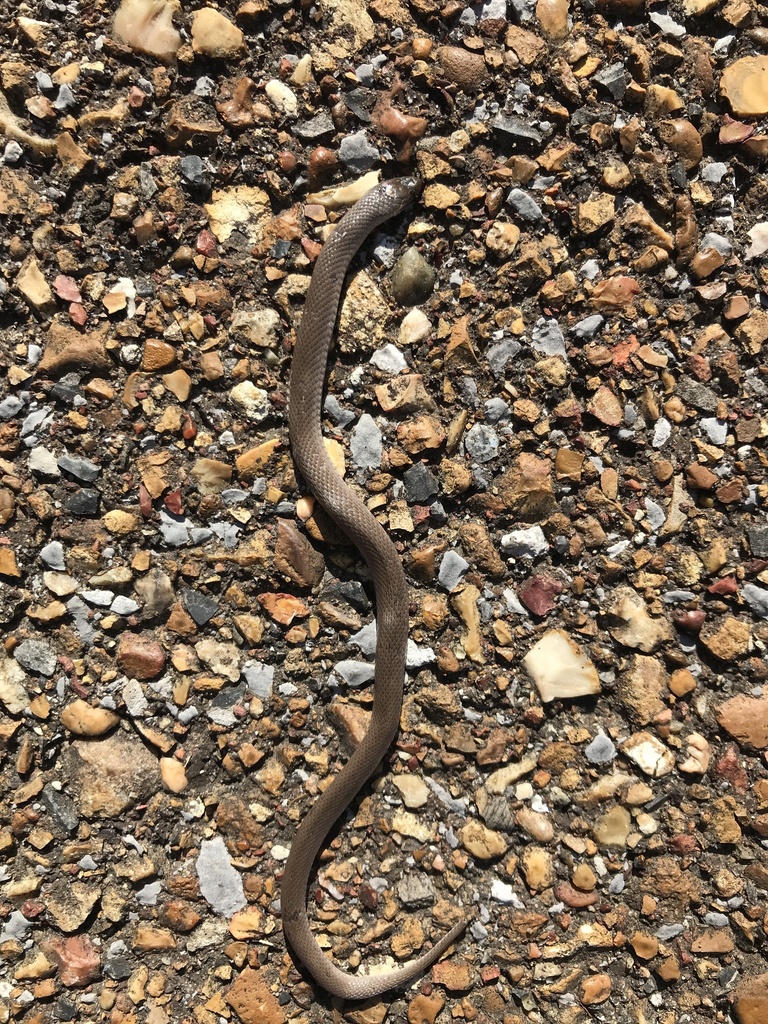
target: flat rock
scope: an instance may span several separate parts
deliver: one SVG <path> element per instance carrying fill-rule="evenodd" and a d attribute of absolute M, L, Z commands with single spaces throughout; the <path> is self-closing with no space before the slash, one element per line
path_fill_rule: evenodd
<path fill-rule="evenodd" d="M 117 818 L 136 804 L 149 799 L 160 787 L 160 774 L 156 760 L 140 740 L 118 730 L 104 739 L 75 740 L 63 756 L 64 774 L 81 813 L 88 818 L 104 817 Z"/>
<path fill-rule="evenodd" d="M 761 117 L 768 114 L 768 55 L 762 55 L 742 57 L 724 69 L 720 81 L 720 91 L 727 100 L 734 115 L 738 117 Z"/>
<path fill-rule="evenodd" d="M 753 697 L 741 694 L 728 699 L 715 710 L 719 725 L 740 744 L 747 749 L 762 750 L 768 748 L 768 695 Z"/>
<path fill-rule="evenodd" d="M 544 635 L 523 658 L 523 665 L 531 676 L 542 700 L 546 703 L 553 700 L 583 696 L 600 692 L 600 681 L 595 666 L 579 646 L 562 630 L 552 630 Z"/>

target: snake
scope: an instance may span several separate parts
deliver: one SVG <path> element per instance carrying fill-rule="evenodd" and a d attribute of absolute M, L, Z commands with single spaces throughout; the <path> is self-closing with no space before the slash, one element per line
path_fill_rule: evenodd
<path fill-rule="evenodd" d="M 372 712 L 367 731 L 346 763 L 312 805 L 295 832 L 281 880 L 280 902 L 283 930 L 287 944 L 316 982 L 332 995 L 349 1000 L 367 999 L 409 984 L 440 957 L 463 931 L 468 921 L 460 921 L 422 955 L 383 974 L 349 974 L 337 967 L 324 953 L 310 927 L 307 911 L 307 891 L 314 862 L 329 832 L 379 766 L 399 728 L 405 676 L 409 598 L 404 570 L 398 552 L 388 535 L 363 502 L 345 483 L 329 459 L 322 437 L 322 401 L 327 361 L 337 321 L 342 289 L 349 265 L 369 234 L 379 225 L 403 212 L 419 194 L 423 185 L 417 176 L 382 181 L 361 197 L 338 223 L 316 260 L 295 340 L 291 364 L 288 399 L 289 438 L 295 469 L 321 506 L 354 545 L 367 564 L 375 589 L 377 631 Z"/>

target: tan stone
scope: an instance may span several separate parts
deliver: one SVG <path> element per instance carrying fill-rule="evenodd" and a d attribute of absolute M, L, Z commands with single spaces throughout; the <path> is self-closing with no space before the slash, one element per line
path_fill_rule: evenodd
<path fill-rule="evenodd" d="M 99 736 L 107 732 L 119 723 L 120 719 L 119 715 L 107 708 L 94 707 L 81 699 L 75 699 L 61 712 L 61 722 L 64 727 L 76 735 L 89 736 Z"/>
<path fill-rule="evenodd" d="M 244 47 L 244 36 L 242 31 L 220 12 L 210 7 L 204 7 L 192 13 L 192 44 L 194 52 L 216 58 L 232 58 L 237 56 Z"/>
<path fill-rule="evenodd" d="M 720 81 L 720 92 L 727 100 L 734 115 L 738 117 L 761 117 L 768 114 L 768 55 L 764 54 L 756 56 L 749 56 L 738 59 L 723 71 Z"/>
<path fill-rule="evenodd" d="M 748 624 L 732 616 L 727 616 L 717 628 L 705 627 L 701 634 L 701 642 L 711 654 L 722 661 L 731 661 L 742 657 L 749 652 L 751 644 L 751 631 Z"/>

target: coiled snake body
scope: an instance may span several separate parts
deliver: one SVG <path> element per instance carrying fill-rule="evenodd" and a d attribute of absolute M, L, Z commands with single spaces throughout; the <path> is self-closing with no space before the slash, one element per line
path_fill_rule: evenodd
<path fill-rule="evenodd" d="M 411 982 L 443 953 L 467 925 L 461 921 L 425 953 L 404 966 L 385 974 L 352 976 L 341 971 L 324 954 L 310 928 L 306 908 L 308 882 L 313 863 L 330 829 L 374 772 L 397 732 L 402 704 L 408 624 L 408 595 L 402 563 L 389 537 L 358 496 L 348 488 L 334 468 L 324 447 L 321 430 L 322 395 L 328 354 L 334 332 L 344 278 L 352 259 L 372 229 L 404 210 L 420 191 L 421 181 L 413 177 L 384 182 L 371 190 L 347 213 L 324 246 L 316 262 L 295 344 L 289 390 L 289 434 L 295 466 L 317 500 L 353 543 L 367 562 L 374 582 L 377 606 L 374 703 L 369 729 L 349 760 L 302 820 L 292 842 L 281 885 L 281 907 L 284 933 L 291 947 L 319 984 L 332 994 L 347 999 L 365 999 Z"/>

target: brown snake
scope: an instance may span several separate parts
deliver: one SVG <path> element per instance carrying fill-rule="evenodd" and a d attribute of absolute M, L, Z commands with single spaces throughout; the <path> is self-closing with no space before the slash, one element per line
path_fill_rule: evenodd
<path fill-rule="evenodd" d="M 406 965 L 385 974 L 352 976 L 343 972 L 326 957 L 310 929 L 306 904 L 310 871 L 328 833 L 376 769 L 397 733 L 402 704 L 408 628 L 408 592 L 400 557 L 384 529 L 334 469 L 324 445 L 321 430 L 321 406 L 327 360 L 337 318 L 342 287 L 349 263 L 373 228 L 403 211 L 420 192 L 421 182 L 415 176 L 385 182 L 372 189 L 348 212 L 325 244 L 315 266 L 295 344 L 289 390 L 289 434 L 295 466 L 316 499 L 357 548 L 368 565 L 374 583 L 377 607 L 374 702 L 369 728 L 347 763 L 302 819 L 293 840 L 281 884 L 281 905 L 284 934 L 293 950 L 318 983 L 331 994 L 347 999 L 366 999 L 407 984 L 434 962 L 467 926 L 465 919 L 456 925 L 429 950 Z"/>

